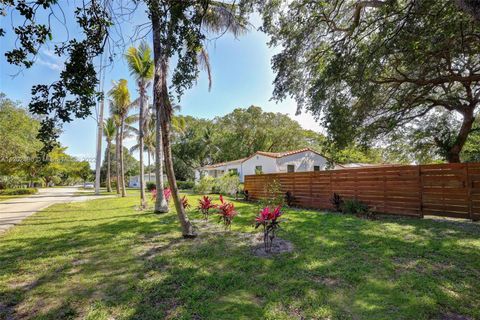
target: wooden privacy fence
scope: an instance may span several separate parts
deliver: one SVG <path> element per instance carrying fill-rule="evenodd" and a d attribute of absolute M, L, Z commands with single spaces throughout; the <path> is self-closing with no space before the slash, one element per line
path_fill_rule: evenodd
<path fill-rule="evenodd" d="M 294 197 L 294 204 L 301 207 L 324 209 L 331 209 L 332 205 L 330 200 L 335 192 L 344 199 L 355 198 L 368 204 L 373 211 L 383 213 L 416 216 L 433 215 L 480 220 L 480 163 L 460 164 L 443 164 L 412 166 L 381 166 L 383 167 L 304 172 L 251 175 L 245 176 L 244 189 L 248 191 L 252 199 L 265 198 L 267 185 L 275 180 L 280 183 L 282 192 L 290 191 Z"/>

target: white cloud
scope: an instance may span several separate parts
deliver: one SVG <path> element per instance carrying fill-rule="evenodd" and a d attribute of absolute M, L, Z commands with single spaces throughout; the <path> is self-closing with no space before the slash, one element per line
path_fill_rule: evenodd
<path fill-rule="evenodd" d="M 318 132 L 324 133 L 325 131 L 324 129 L 311 113 L 304 111 L 300 114 L 296 116 L 297 106 L 294 100 L 290 99 L 287 99 L 282 102 L 278 103 L 272 101 L 268 101 L 268 102 L 263 109 L 269 112 L 279 112 L 287 115 L 291 118 L 296 121 L 305 129 L 312 130 Z"/>
<path fill-rule="evenodd" d="M 45 48 L 37 58 L 36 62 L 40 65 L 42 65 L 54 71 L 62 71 L 64 66 L 64 62 L 62 58 L 58 57 L 53 51 Z"/>
<path fill-rule="evenodd" d="M 36 62 L 40 65 L 46 66 L 48 68 L 54 71 L 61 71 L 63 68 L 63 63 L 59 62 L 49 62 L 44 60 L 40 57 L 38 58 L 37 58 Z"/>

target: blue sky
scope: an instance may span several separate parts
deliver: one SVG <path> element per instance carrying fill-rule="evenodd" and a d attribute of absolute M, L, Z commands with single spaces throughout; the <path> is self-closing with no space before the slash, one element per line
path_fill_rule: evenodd
<path fill-rule="evenodd" d="M 182 107 L 181 114 L 210 119 L 227 114 L 236 108 L 257 105 L 267 111 L 278 112 L 288 114 L 305 128 L 320 131 L 320 127 L 309 113 L 295 116 L 296 106 L 295 102 L 289 99 L 277 104 L 270 100 L 273 88 L 272 82 L 274 77 L 270 62 L 275 50 L 267 46 L 268 36 L 256 30 L 260 24 L 259 17 L 253 17 L 251 21 L 253 25 L 248 33 L 238 39 L 226 35 L 217 40 L 208 43 L 208 49 L 213 71 L 213 84 L 212 89 L 209 93 L 206 75 L 201 73 L 197 86 L 186 92 L 180 103 Z M 26 106 L 30 99 L 30 92 L 32 85 L 43 83 L 47 84 L 56 80 L 62 68 L 62 60 L 53 54 L 53 45 L 50 44 L 41 49 L 35 65 L 31 69 L 24 70 L 7 64 L 5 59 L 0 59 L 0 91 L 6 93 L 9 98 L 20 101 Z M 95 153 L 95 139 L 96 132 L 95 121 L 92 117 L 84 120 L 78 119 L 71 123 L 65 125 L 60 140 L 63 145 L 68 146 L 68 153 L 78 157 L 93 158 Z M 118 57 L 113 65 L 106 74 L 105 91 L 109 90 L 112 80 L 124 78 L 130 81 L 132 100 L 137 94 L 133 80 L 130 76 L 126 65 L 122 58 Z M 145 19 L 143 11 L 139 10 L 136 16 L 128 21 L 122 23 L 122 28 L 126 34 L 130 33 L 134 26 Z M 10 33 L 5 37 L 0 39 L 0 53 L 3 57 L 5 51 L 11 48 L 15 40 Z M 57 24 L 54 29 L 54 39 L 66 39 L 66 30 L 61 24 Z M 0 24 L 10 32 L 10 18 L 15 22 L 17 17 L 0 18 Z M 70 35 L 75 34 L 76 28 L 74 24 L 67 23 Z M 151 33 L 145 39 L 151 43 Z M 128 141 L 126 145 L 131 145 L 134 141 Z M 67 21 L 72 19 L 67 16 Z"/>

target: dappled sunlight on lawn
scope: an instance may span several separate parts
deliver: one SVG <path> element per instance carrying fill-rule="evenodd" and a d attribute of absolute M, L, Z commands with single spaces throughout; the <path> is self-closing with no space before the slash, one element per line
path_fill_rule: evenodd
<path fill-rule="evenodd" d="M 139 211 L 137 197 L 103 199 L 82 203 L 56 205 L 29 218 L 0 237 L 0 317 L 53 319 L 73 317 L 91 319 L 237 319 L 404 318 L 427 319 L 449 313 L 480 318 L 480 279 L 480 242 L 477 225 L 466 227 L 445 222 L 394 218 L 384 218 L 374 221 L 336 214 L 294 209 L 286 210 L 279 237 L 294 243 L 294 251 L 267 258 L 253 257 L 249 236 L 260 232 L 253 228 L 254 217 L 260 208 L 257 204 L 234 202 L 239 213 L 234 219 L 231 231 L 225 231 L 214 214 L 207 224 L 198 222 L 203 216 L 195 210 L 199 196 L 189 195 L 190 217 L 198 226 L 199 237 L 194 240 L 183 240 L 174 212 L 157 215 L 150 210 Z"/>

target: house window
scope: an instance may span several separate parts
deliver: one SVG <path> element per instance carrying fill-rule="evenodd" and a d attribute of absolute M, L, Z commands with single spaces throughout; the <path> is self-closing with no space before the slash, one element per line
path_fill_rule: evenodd
<path fill-rule="evenodd" d="M 313 171 L 320 171 L 320 166 L 314 166 Z"/>
<path fill-rule="evenodd" d="M 233 175 L 233 174 L 238 175 L 238 169 L 234 168 L 233 169 L 229 169 L 229 173 Z"/>
<path fill-rule="evenodd" d="M 295 172 L 295 166 L 293 165 L 287 165 L 287 172 L 292 173 L 290 172 Z"/>
<path fill-rule="evenodd" d="M 256 166 L 255 169 L 255 174 L 262 174 L 263 172 L 262 166 Z"/>

